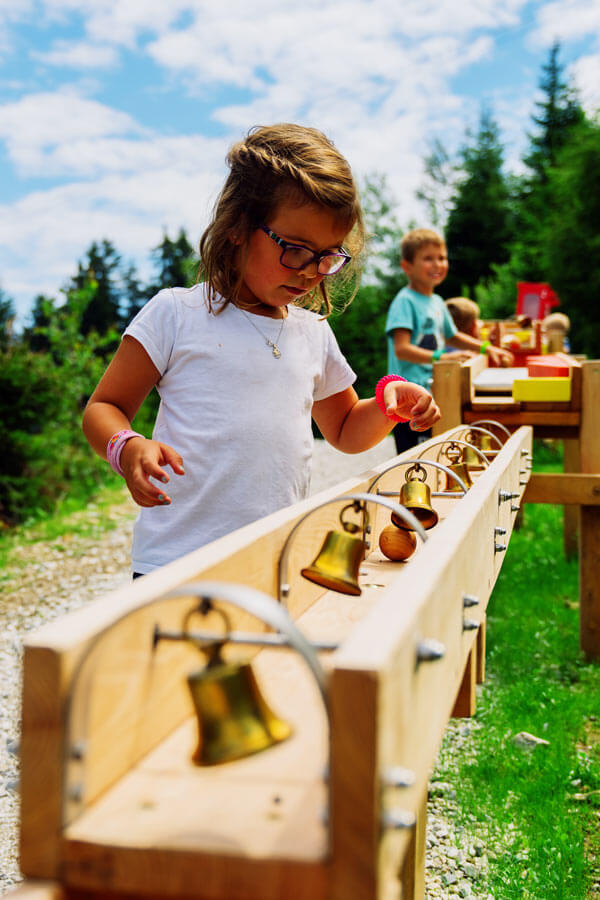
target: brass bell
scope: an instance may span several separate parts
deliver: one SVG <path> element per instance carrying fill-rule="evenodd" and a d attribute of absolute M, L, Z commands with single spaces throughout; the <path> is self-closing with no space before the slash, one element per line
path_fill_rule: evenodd
<path fill-rule="evenodd" d="M 358 525 L 344 521 L 343 516 L 345 510 L 351 507 L 357 508 L 356 504 L 351 504 L 342 510 L 340 518 L 344 531 L 329 531 L 317 556 L 311 565 L 301 570 L 301 575 L 308 580 L 332 590 L 345 594 L 356 596 L 362 594 L 358 581 L 359 568 L 364 559 L 367 547 L 364 541 L 354 535 L 359 529 Z"/>
<path fill-rule="evenodd" d="M 488 460 L 490 456 L 495 456 L 498 449 L 498 445 L 494 440 L 494 436 L 490 433 L 483 433 L 480 431 L 473 431 L 469 433 L 468 441 L 485 455 Z M 480 461 L 480 468 L 483 468 Z"/>
<path fill-rule="evenodd" d="M 449 463 L 448 468 L 460 478 L 468 490 L 473 484 L 469 471 L 469 467 L 463 458 L 463 453 L 460 448 L 455 442 L 451 442 L 449 447 L 445 450 L 445 455 Z M 447 473 L 445 491 L 462 493 L 462 489 L 457 481 Z M 472 455 L 477 457 L 477 454 Z"/>
<path fill-rule="evenodd" d="M 278 717 L 269 706 L 262 695 L 249 663 L 233 664 L 223 660 L 221 655 L 222 641 L 204 648 L 209 657 L 207 667 L 189 675 L 187 679 L 198 720 L 198 745 L 191 759 L 198 766 L 208 766 L 233 761 L 257 753 L 285 740 L 293 733 L 290 725 Z"/>
<path fill-rule="evenodd" d="M 438 523 L 438 515 L 431 505 L 431 494 L 429 486 L 425 483 L 426 473 L 422 466 L 416 464 L 407 471 L 405 484 L 401 487 L 399 502 L 416 517 L 424 529 L 430 529 Z M 410 525 L 402 518 L 393 512 L 390 519 L 395 526 L 407 530 L 412 530 Z M 424 478 L 418 477 L 421 472 Z"/>
<path fill-rule="evenodd" d="M 481 470 L 485 467 L 482 458 L 477 452 L 475 448 L 477 445 L 470 445 L 462 447 L 461 463 L 465 465 L 468 470 L 476 471 Z"/>
<path fill-rule="evenodd" d="M 460 478 L 468 490 L 473 484 L 469 470 L 469 466 L 463 462 L 449 464 L 448 468 Z M 446 481 L 445 492 L 458 492 L 462 493 L 462 488 L 458 482 L 448 474 L 446 474 Z"/>

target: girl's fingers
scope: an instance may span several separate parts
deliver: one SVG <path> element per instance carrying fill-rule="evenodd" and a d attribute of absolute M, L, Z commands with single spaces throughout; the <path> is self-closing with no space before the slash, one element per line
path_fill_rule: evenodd
<path fill-rule="evenodd" d="M 163 464 L 170 465 L 175 473 L 181 475 L 185 474 L 182 457 L 171 446 L 164 444 L 160 444 L 163 457 Z"/>

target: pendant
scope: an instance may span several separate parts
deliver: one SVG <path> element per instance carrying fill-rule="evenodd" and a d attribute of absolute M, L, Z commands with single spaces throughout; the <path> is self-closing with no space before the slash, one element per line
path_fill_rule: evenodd
<path fill-rule="evenodd" d="M 271 347 L 272 349 L 272 355 L 276 358 L 280 358 L 281 356 L 281 352 L 275 343 L 267 339 L 267 345 Z"/>

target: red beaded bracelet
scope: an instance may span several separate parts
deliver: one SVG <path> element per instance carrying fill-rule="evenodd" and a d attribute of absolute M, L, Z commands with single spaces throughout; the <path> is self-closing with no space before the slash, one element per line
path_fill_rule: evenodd
<path fill-rule="evenodd" d="M 410 418 L 403 418 L 393 414 L 388 414 L 385 404 L 383 396 L 384 389 L 387 384 L 392 381 L 401 381 L 405 382 L 408 380 L 401 376 L 394 374 L 388 374 L 380 379 L 376 385 L 375 394 L 376 401 L 381 411 L 390 419 L 394 421 L 404 423 L 410 421 Z"/>

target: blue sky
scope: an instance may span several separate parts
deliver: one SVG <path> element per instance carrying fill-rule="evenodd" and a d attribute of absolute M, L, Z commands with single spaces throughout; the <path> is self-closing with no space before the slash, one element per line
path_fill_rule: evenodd
<path fill-rule="evenodd" d="M 166 232 L 174 237 L 181 226 L 196 244 L 224 177 L 226 148 L 255 124 L 295 120 L 324 130 L 349 160 L 358 179 L 370 173 L 384 173 L 395 199 L 398 222 L 429 224 L 414 194 L 423 182 L 423 160 L 436 137 L 453 153 L 463 141 L 466 128 L 476 128 L 483 103 L 499 124 L 508 170 L 518 172 L 543 67 L 554 39 L 561 41 L 561 59 L 588 112 L 600 109 L 600 0 L 559 0 L 531 3 L 513 0 L 305 0 L 53 0 L 0 0 L 0 286 L 14 300 L 22 324 L 38 292 L 58 297 L 92 240 L 111 239 L 126 263 L 135 263 L 142 278 L 150 278 L 150 252 Z"/>

